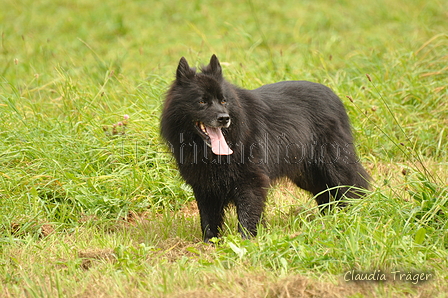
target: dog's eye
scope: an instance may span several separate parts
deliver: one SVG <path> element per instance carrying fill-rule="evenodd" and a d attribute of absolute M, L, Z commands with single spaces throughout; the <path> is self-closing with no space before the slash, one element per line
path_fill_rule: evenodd
<path fill-rule="evenodd" d="M 224 97 L 222 100 L 221 98 L 221 104 L 223 104 L 223 105 L 227 103 L 227 101 Z"/>
<path fill-rule="evenodd" d="M 206 103 L 206 101 L 204 100 L 199 100 L 199 104 L 201 105 L 205 105 Z"/>

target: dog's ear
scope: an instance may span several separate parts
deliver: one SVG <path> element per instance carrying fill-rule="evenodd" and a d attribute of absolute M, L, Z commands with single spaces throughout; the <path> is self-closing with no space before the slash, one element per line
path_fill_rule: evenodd
<path fill-rule="evenodd" d="M 216 55 L 214 53 L 211 57 L 210 62 L 210 67 L 211 71 L 214 75 L 218 77 L 222 77 L 222 68 L 218 59 Z"/>
<path fill-rule="evenodd" d="M 190 67 L 187 61 L 184 57 L 182 57 L 179 62 L 179 64 L 176 73 L 176 80 L 180 83 L 185 83 L 192 79 L 195 75 L 195 70 L 191 68 Z"/>

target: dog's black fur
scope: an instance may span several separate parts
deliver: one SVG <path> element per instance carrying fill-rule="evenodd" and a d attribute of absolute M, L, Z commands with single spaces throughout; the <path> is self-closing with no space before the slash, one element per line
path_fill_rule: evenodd
<path fill-rule="evenodd" d="M 348 117 L 341 101 L 329 88 L 320 84 L 304 81 L 288 81 L 266 85 L 254 90 L 241 89 L 227 82 L 222 75 L 222 67 L 214 54 L 209 63 L 198 72 L 189 66 L 185 58 L 181 58 L 176 73 L 176 78 L 167 94 L 161 120 L 161 133 L 173 152 L 182 177 L 192 186 L 199 209 L 204 240 L 208 241 L 218 235 L 226 206 L 231 202 L 236 205 L 240 233 L 245 237 L 256 235 L 258 223 L 263 211 L 268 188 L 277 178 L 287 177 L 299 187 L 312 193 L 320 206 L 330 202 L 333 197 L 337 202 L 344 196 L 357 199 L 369 185 L 369 177 L 357 158 Z M 212 135 L 220 134 L 219 129 L 224 139 Z"/>

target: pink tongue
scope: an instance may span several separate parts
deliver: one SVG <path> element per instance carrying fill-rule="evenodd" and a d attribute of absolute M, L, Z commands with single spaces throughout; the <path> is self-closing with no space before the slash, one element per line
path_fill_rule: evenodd
<path fill-rule="evenodd" d="M 218 128 L 206 127 L 207 132 L 211 140 L 212 150 L 213 153 L 217 155 L 229 155 L 233 153 L 233 152 L 228 146 L 220 128 Z"/>

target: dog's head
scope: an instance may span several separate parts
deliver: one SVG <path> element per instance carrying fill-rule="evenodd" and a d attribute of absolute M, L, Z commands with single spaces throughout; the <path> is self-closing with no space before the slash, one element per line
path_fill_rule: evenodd
<path fill-rule="evenodd" d="M 189 116 L 198 133 L 215 154 L 220 155 L 228 155 L 234 153 L 227 144 L 223 134 L 222 130 L 230 127 L 232 121 L 229 106 L 233 99 L 232 91 L 225 87 L 225 82 L 222 75 L 222 68 L 217 57 L 213 54 L 208 65 L 201 68 L 201 72 L 196 72 L 196 68 L 191 68 L 184 56 L 180 59 L 173 88 L 179 90 L 176 93 L 181 95 L 183 101 L 188 101 L 188 107 L 193 107 L 185 111 Z"/>

